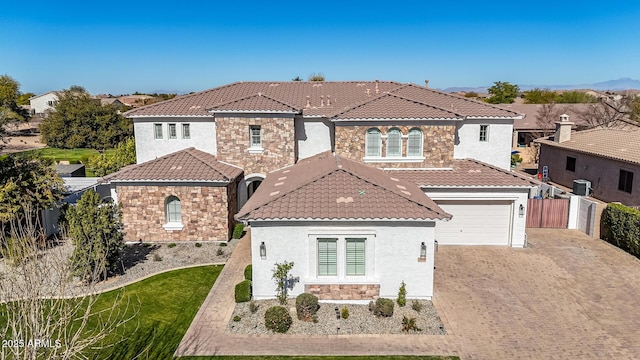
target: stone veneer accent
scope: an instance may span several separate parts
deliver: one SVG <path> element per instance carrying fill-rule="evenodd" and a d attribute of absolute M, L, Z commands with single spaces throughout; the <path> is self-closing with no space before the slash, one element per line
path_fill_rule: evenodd
<path fill-rule="evenodd" d="M 362 162 L 365 156 L 366 136 L 367 129 L 376 128 L 380 130 L 383 136 L 392 128 L 399 128 L 403 135 L 408 135 L 409 131 L 414 128 L 419 128 L 423 134 L 423 155 L 425 159 L 423 162 L 376 162 L 367 164 L 378 167 L 397 168 L 447 167 L 451 165 L 453 159 L 456 127 L 452 125 L 383 126 L 382 126 L 372 125 L 336 125 L 335 130 L 335 147 L 338 154 L 354 160 Z M 402 138 L 402 156 L 406 156 L 406 150 L 407 138 Z M 382 156 L 385 156 L 386 148 L 386 139 L 382 138 Z"/>
<path fill-rule="evenodd" d="M 261 117 L 238 116 L 231 117 L 216 117 L 217 159 L 243 168 L 246 175 L 256 173 L 265 174 L 269 172 L 295 163 L 295 141 L 294 117 L 276 117 L 265 115 Z M 260 125 L 262 133 L 262 145 L 264 152 L 257 154 L 249 154 L 250 142 L 250 125 Z"/>
<path fill-rule="evenodd" d="M 327 285 L 321 284 L 307 284 L 305 287 L 305 292 L 310 293 L 316 296 L 321 300 L 374 300 L 378 298 L 380 288 L 379 284 L 331 284 Z"/>
<path fill-rule="evenodd" d="M 213 240 L 226 241 L 230 239 L 234 225 L 233 216 L 237 210 L 237 203 L 236 194 L 237 180 L 225 187 L 205 186 L 199 185 L 195 186 L 121 185 L 116 186 L 119 201 L 122 205 L 125 241 L 202 241 Z M 180 198 L 183 230 L 165 230 L 162 226 L 166 223 L 165 214 L 165 200 L 170 194 Z"/>

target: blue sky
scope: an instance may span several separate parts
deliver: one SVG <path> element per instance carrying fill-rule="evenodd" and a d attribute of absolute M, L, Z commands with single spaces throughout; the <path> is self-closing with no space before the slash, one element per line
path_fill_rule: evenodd
<path fill-rule="evenodd" d="M 422 84 L 428 78 L 432 87 L 479 86 L 505 81 L 520 84 L 584 84 L 625 77 L 640 79 L 640 1 L 399 1 L 299 0 L 295 1 L 131 1 L 127 2 L 37 1 L 4 3 L 0 12 L 0 74 L 8 74 L 20 82 L 22 91 L 39 93 L 80 84 L 93 93 L 121 93 L 161 90 L 198 91 L 235 81 L 250 80 L 290 80 L 296 76 L 305 78 L 312 72 L 322 72 L 328 80 L 392 80 Z"/>

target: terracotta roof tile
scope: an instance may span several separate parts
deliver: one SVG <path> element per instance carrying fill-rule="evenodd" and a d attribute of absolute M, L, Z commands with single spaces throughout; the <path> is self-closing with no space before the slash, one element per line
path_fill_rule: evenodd
<path fill-rule="evenodd" d="M 102 182 L 139 181 L 155 181 L 218 182 L 228 182 L 236 178 L 242 174 L 243 170 L 237 167 L 218 161 L 214 155 L 192 148 L 188 148 L 147 162 L 128 166 L 115 173 L 103 177 Z"/>
<path fill-rule="evenodd" d="M 234 100 L 208 108 L 207 110 L 215 112 L 290 112 L 294 113 L 298 112 L 296 108 L 292 106 L 272 98 L 261 93 L 251 95 L 240 99 Z"/>
<path fill-rule="evenodd" d="M 441 109 L 419 101 L 408 99 L 398 95 L 388 93 L 381 96 L 376 97 L 332 116 L 332 119 L 339 120 L 380 119 L 461 119 L 463 116 L 452 111 Z"/>
<path fill-rule="evenodd" d="M 585 153 L 601 157 L 623 161 L 636 164 L 640 164 L 640 128 L 637 126 L 629 125 L 625 128 L 600 128 L 576 132 L 571 133 L 571 139 L 561 143 L 558 143 L 548 139 L 539 139 L 535 141 L 545 145 Z"/>
<path fill-rule="evenodd" d="M 530 187 L 535 186 L 538 182 L 532 178 L 528 178 L 513 171 L 507 171 L 479 161 L 471 159 L 463 159 L 459 160 L 455 160 L 451 168 L 438 169 L 408 170 L 386 170 L 389 175 L 398 177 L 411 182 L 421 187 L 493 187 L 497 188 L 512 187 Z"/>
<path fill-rule="evenodd" d="M 377 169 L 338 156 L 329 151 L 301 161 L 295 165 L 270 173 L 254 194 L 236 216 L 237 220 L 320 219 L 326 220 L 337 219 L 409 219 L 426 220 L 448 219 L 452 217 L 441 209 L 416 186 L 399 178 L 394 178 Z"/>

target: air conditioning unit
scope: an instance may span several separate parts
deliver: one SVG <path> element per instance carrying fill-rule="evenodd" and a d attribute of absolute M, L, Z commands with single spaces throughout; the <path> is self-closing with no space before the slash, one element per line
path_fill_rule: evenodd
<path fill-rule="evenodd" d="M 588 196 L 590 195 L 591 183 L 589 180 L 578 179 L 573 181 L 573 192 L 575 195 L 584 196 Z"/>

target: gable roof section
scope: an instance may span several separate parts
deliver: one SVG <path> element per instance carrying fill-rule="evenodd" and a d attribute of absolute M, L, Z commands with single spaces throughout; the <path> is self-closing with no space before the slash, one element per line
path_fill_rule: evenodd
<path fill-rule="evenodd" d="M 411 182 L 423 188 L 437 187 L 440 188 L 459 188 L 469 187 L 476 188 L 480 187 L 487 188 L 511 188 L 518 187 L 527 188 L 535 186 L 538 182 L 514 172 L 501 169 L 483 162 L 471 159 L 454 160 L 452 168 L 434 169 L 406 170 L 401 169 L 385 170 L 389 174 Z"/>
<path fill-rule="evenodd" d="M 571 139 L 560 143 L 547 139 L 549 138 L 535 140 L 543 145 L 575 151 L 599 157 L 607 158 L 635 164 L 640 164 L 640 128 L 637 126 L 628 126 L 624 128 L 600 128 L 576 132 L 571 133 Z"/>
<path fill-rule="evenodd" d="M 437 220 L 448 219 L 452 216 L 446 213 L 417 187 L 409 182 L 388 175 L 378 169 L 343 158 L 328 151 L 310 158 L 305 159 L 294 165 L 270 173 L 257 190 L 236 216 L 240 220 L 401 220 Z"/>
<path fill-rule="evenodd" d="M 187 149 L 172 153 L 164 156 L 144 163 L 131 165 L 126 167 L 115 173 L 103 177 L 102 182 L 134 182 L 155 181 L 178 182 L 229 182 L 242 174 L 244 170 L 217 160 L 215 156 L 192 147 Z"/>
<path fill-rule="evenodd" d="M 200 92 L 176 97 L 172 99 L 131 110 L 125 113 L 126 117 L 195 116 L 212 117 L 211 111 L 264 112 L 280 111 L 301 113 L 308 117 L 323 117 L 330 118 L 338 116 L 344 119 L 347 112 L 351 118 L 369 119 L 422 118 L 437 118 L 438 112 L 448 112 L 461 117 L 480 118 L 514 118 L 522 116 L 515 112 L 477 101 L 411 84 L 405 84 L 389 81 L 345 81 L 343 82 L 239 82 Z"/>

